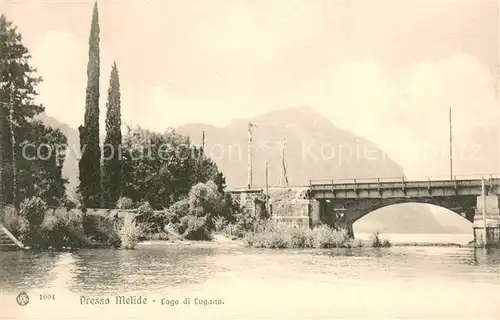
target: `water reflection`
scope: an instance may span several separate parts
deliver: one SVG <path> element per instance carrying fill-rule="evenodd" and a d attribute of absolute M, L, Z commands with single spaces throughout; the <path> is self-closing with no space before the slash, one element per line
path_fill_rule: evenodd
<path fill-rule="evenodd" d="M 20 291 L 29 289 L 33 287 L 42 288 L 46 287 L 58 276 L 51 272 L 60 254 L 51 252 L 45 253 L 15 252 L 0 252 L 0 289 L 10 291 Z"/>
<path fill-rule="evenodd" d="M 322 250 L 276 250 L 229 248 L 209 248 L 162 246 L 144 246 L 134 250 L 83 250 L 73 253 L 48 253 L 0 252 L 1 269 L 0 282 L 3 291 L 17 292 L 23 289 L 38 288 L 65 288 L 77 294 L 114 294 L 128 292 L 165 292 L 187 287 L 226 277 L 245 279 L 255 277 L 268 280 L 279 279 L 283 281 L 300 278 L 306 281 L 316 281 L 322 277 L 335 280 L 354 279 L 365 281 L 424 279 L 490 283 L 499 281 L 500 250 L 444 247 L 438 248 L 399 247 L 379 249 L 366 248 Z"/>
<path fill-rule="evenodd" d="M 497 319 L 500 311 L 498 301 L 500 250 L 489 250 L 466 248 L 422 248 L 408 247 L 319 250 L 267 250 L 261 249 L 140 246 L 135 250 L 84 250 L 73 253 L 50 253 L 38 254 L 18 252 L 10 253 L 0 252 L 2 312 L 7 311 L 6 318 L 25 318 L 68 319 L 77 316 L 81 319 L 112 318 L 142 319 L 147 318 L 199 319 L 329 319 L 333 318 L 386 319 L 416 318 L 423 319 Z M 81 295 L 96 296 L 111 296 L 116 294 L 123 295 L 140 294 L 157 301 L 146 306 L 87 306 L 80 303 Z M 159 302 L 165 297 L 182 300 L 187 297 L 206 299 L 223 299 L 225 304 L 217 307 L 204 307 L 189 305 L 167 308 Z M 21 289 L 36 297 L 38 293 L 55 292 L 58 298 L 53 304 L 35 299 L 19 313 L 15 298 Z"/>
<path fill-rule="evenodd" d="M 74 255 L 75 275 L 70 289 L 76 293 L 113 294 L 120 292 L 146 292 L 165 287 L 174 287 L 193 283 L 202 282 L 208 278 L 216 269 L 209 259 L 215 249 L 203 248 L 192 249 L 188 248 L 163 247 L 157 248 L 152 247 L 145 250 L 90 250 L 82 251 Z"/>

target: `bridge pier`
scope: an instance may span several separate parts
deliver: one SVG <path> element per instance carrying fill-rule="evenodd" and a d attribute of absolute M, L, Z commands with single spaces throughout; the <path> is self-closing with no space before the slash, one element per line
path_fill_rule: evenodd
<path fill-rule="evenodd" d="M 322 199 L 310 199 L 311 203 L 310 222 L 310 226 L 313 228 L 320 225 L 322 223 L 321 218 L 324 214 L 324 212 L 326 205 L 326 201 Z"/>
<path fill-rule="evenodd" d="M 497 195 L 487 195 L 483 201 L 483 196 L 478 196 L 477 201 L 473 224 L 474 241 L 477 246 L 482 246 L 486 243 L 488 245 L 500 245 L 500 217 L 499 200 Z M 483 206 L 486 205 L 485 216 L 486 221 L 483 220 Z M 486 223 L 486 229 L 485 226 L 485 221 Z"/>
<path fill-rule="evenodd" d="M 324 199 L 311 199 L 310 226 L 313 228 L 320 225 L 324 223 L 330 226 L 339 229 L 346 230 L 350 237 L 354 237 L 353 226 L 353 222 L 348 218 L 352 215 L 348 212 L 342 212 L 341 217 L 336 211 L 336 207 L 332 201 L 328 201 Z"/>

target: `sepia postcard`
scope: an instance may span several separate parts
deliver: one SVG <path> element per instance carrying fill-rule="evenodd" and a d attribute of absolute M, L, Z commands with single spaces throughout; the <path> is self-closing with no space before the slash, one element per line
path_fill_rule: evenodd
<path fill-rule="evenodd" d="M 302 320 L 367 319 L 500 320 L 500 0 L 0 0 L 0 320 L 125 319 L 267 319 Z"/>

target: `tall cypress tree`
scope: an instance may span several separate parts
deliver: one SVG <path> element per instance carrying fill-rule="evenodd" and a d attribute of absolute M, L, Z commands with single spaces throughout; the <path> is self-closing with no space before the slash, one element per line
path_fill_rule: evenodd
<path fill-rule="evenodd" d="M 110 85 L 108 91 L 106 122 L 106 135 L 104 148 L 105 198 L 105 202 L 109 208 L 113 208 L 122 192 L 122 165 L 120 155 L 120 150 L 122 141 L 121 124 L 121 109 L 119 73 L 115 62 L 110 73 Z"/>
<path fill-rule="evenodd" d="M 87 74 L 88 78 L 86 92 L 86 105 L 85 110 L 84 125 L 79 127 L 80 138 L 81 158 L 79 162 L 80 179 L 79 190 L 82 196 L 83 202 L 86 207 L 99 207 L 101 198 L 101 174 L 100 170 L 101 152 L 99 142 L 99 84 L 100 68 L 99 45 L 99 35 L 100 31 L 98 21 L 98 8 L 97 1 L 94 5 L 89 42 L 89 59 L 87 67 Z"/>

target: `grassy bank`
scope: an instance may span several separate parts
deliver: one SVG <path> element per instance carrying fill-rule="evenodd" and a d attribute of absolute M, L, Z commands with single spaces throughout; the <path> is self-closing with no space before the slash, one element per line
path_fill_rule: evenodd
<path fill-rule="evenodd" d="M 351 238 L 346 231 L 333 229 L 325 225 L 311 229 L 299 228 L 288 226 L 270 224 L 259 231 L 247 233 L 243 238 L 244 245 L 248 247 L 261 248 L 356 248 L 368 246 L 377 247 L 389 247 L 392 245 L 386 240 L 380 240 L 377 233 L 369 244 L 365 242 Z"/>

